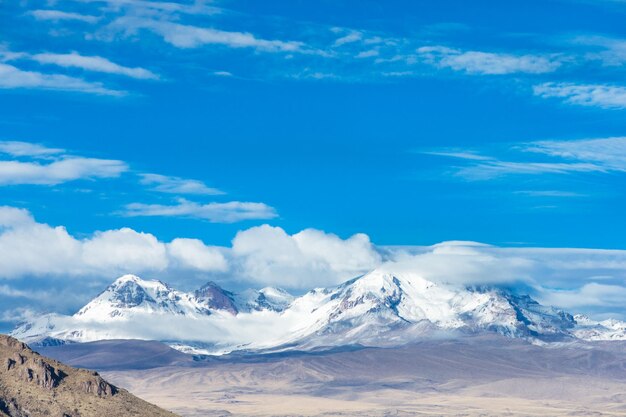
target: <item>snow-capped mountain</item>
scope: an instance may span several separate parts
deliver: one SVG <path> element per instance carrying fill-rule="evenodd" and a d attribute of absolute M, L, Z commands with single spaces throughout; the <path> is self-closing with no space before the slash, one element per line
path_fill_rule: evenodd
<path fill-rule="evenodd" d="M 103 292 L 72 316 L 48 315 L 20 326 L 11 334 L 29 343 L 54 343 L 81 342 L 108 339 L 150 339 L 163 341 L 180 350 L 195 353 L 218 354 L 240 350 L 269 351 L 287 349 L 312 349 L 355 344 L 375 346 L 400 345 L 434 333 L 465 334 L 492 332 L 542 343 L 573 340 L 626 340 L 626 322 L 612 321 L 595 322 L 583 316 L 574 316 L 555 308 L 541 305 L 528 296 L 519 296 L 503 290 L 489 287 L 464 287 L 434 283 L 394 264 L 389 264 L 336 287 L 315 289 L 299 297 L 294 297 L 280 289 L 247 290 L 238 294 L 224 290 L 215 283 L 209 283 L 192 293 L 178 291 L 159 281 L 149 281 L 130 275 L 119 278 Z"/>

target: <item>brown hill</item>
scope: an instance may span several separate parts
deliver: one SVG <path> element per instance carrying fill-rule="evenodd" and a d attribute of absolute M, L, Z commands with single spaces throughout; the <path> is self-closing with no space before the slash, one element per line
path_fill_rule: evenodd
<path fill-rule="evenodd" d="M 24 344 L 8 336 L 0 335 L 0 417 L 36 417 L 40 416 L 57 417 L 124 417 L 128 416 L 143 417 L 176 417 L 176 415 L 144 401 L 102 379 L 97 372 L 73 368 L 55 360 L 44 357 L 33 351 Z"/>

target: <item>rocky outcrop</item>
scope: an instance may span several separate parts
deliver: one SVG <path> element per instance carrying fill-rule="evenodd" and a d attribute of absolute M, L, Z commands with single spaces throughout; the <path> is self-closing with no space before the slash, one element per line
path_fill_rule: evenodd
<path fill-rule="evenodd" d="M 103 379 L 99 375 L 96 371 L 91 374 L 93 378 L 83 381 L 81 385 L 82 390 L 86 393 L 101 396 L 110 396 L 115 395 L 117 391 L 116 387 L 108 383 Z"/>
<path fill-rule="evenodd" d="M 0 335 L 0 373 L 0 417 L 32 417 L 47 416 L 70 417 L 119 417 L 131 415 L 138 417 L 175 417 L 175 415 L 146 402 L 105 381 L 97 372 L 72 368 L 55 360 L 44 357 L 33 351 L 26 345 L 11 337 Z"/>

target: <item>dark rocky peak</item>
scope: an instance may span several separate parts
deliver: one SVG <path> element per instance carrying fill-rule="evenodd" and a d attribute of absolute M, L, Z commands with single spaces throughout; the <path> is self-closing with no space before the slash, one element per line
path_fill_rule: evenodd
<path fill-rule="evenodd" d="M 234 294 L 221 288 L 220 286 L 213 282 L 209 282 L 194 292 L 194 296 L 200 303 L 204 304 L 207 308 L 215 310 L 224 310 L 229 312 L 235 316 L 238 312 L 234 299 Z"/>

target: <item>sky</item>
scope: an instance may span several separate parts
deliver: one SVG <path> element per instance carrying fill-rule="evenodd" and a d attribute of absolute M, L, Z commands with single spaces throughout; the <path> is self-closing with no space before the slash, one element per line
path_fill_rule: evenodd
<path fill-rule="evenodd" d="M 625 210 L 626 150 L 626 3 L 618 0 L 475 1 L 470 8 L 464 1 L 271 1 L 229 0 L 173 2 L 144 0 L 0 0 L 0 328 L 45 311 L 73 312 L 122 272 L 142 273 L 190 290 L 210 278 L 229 288 L 278 284 L 293 291 L 335 284 L 410 252 L 419 253 L 426 271 L 440 271 L 452 256 L 456 267 L 443 272 L 469 284 L 485 281 L 528 288 L 542 300 L 600 317 L 623 317 L 626 298 Z M 488 261 L 464 278 L 463 260 L 435 245 L 449 241 L 467 241 L 451 247 L 470 257 L 480 254 Z M 503 274 L 501 261 L 516 267 Z"/>

